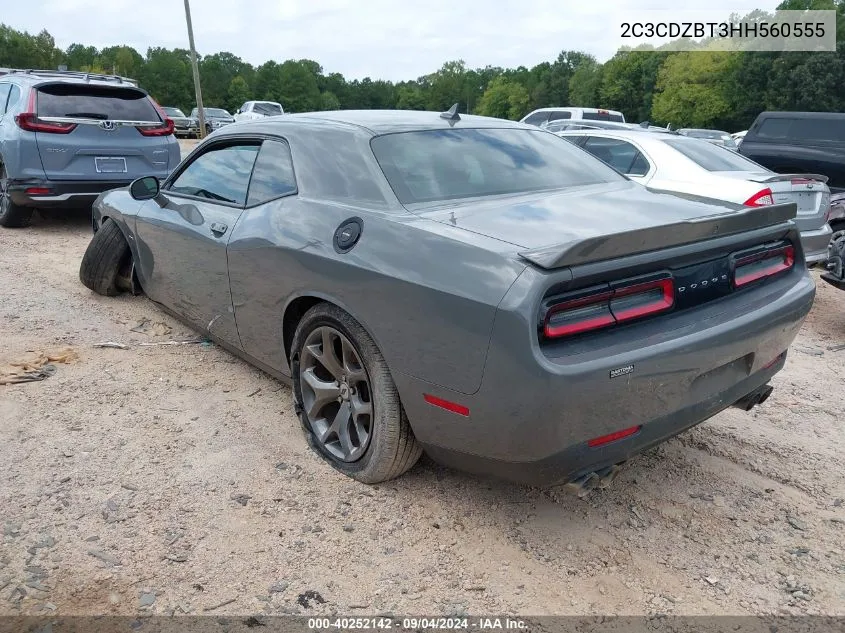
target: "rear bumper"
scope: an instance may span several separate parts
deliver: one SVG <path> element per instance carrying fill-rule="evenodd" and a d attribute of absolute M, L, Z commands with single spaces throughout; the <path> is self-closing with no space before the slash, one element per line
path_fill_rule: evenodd
<path fill-rule="evenodd" d="M 832 231 L 829 224 L 825 224 L 822 228 L 810 231 L 801 231 L 801 242 L 807 264 L 816 264 L 827 260 L 828 256 L 828 247 L 832 235 Z"/>
<path fill-rule="evenodd" d="M 540 349 L 533 331 L 523 304 L 508 305 L 511 297 L 519 296 L 523 278 L 517 281 L 497 313 L 481 388 L 470 397 L 402 374 L 394 377 L 416 437 L 434 459 L 460 469 L 534 485 L 557 485 L 620 462 L 705 420 L 767 383 L 784 364 L 783 354 L 797 334 L 814 301 L 815 285 L 806 270 L 799 266 L 790 275 L 740 296 L 677 315 L 672 321 L 633 324 L 605 337 L 561 346 L 554 356 Z M 461 416 L 428 404 L 422 395 L 427 393 L 470 408 L 470 416 Z M 640 425 L 636 434 L 599 447 L 588 447 L 588 440 Z M 610 378 L 611 371 L 629 367 L 633 370 L 617 378 Z M 524 338 L 515 337 L 513 332 L 527 332 Z"/>
<path fill-rule="evenodd" d="M 27 207 L 46 208 L 67 208 L 84 207 L 92 204 L 98 195 L 107 190 L 128 186 L 132 180 L 96 181 L 62 181 L 40 180 L 10 181 L 9 188 L 12 200 L 16 204 Z M 50 190 L 42 194 L 35 194 L 27 191 L 34 188 Z"/>

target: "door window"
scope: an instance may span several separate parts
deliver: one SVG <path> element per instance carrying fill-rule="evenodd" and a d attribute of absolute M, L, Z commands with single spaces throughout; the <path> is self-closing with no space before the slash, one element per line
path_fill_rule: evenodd
<path fill-rule="evenodd" d="M 0 83 L 0 114 L 6 113 L 6 105 L 9 94 L 11 88 L 11 84 L 7 83 Z"/>
<path fill-rule="evenodd" d="M 268 140 L 263 142 L 258 154 L 249 188 L 248 205 L 250 206 L 269 201 L 276 198 L 294 193 L 297 189 L 289 146 L 287 142 Z"/>
<path fill-rule="evenodd" d="M 631 176 L 643 176 L 648 173 L 650 166 L 648 162 L 638 149 L 632 144 L 624 140 L 600 137 L 590 137 L 584 146 L 586 150 L 621 173 Z"/>
<path fill-rule="evenodd" d="M 246 202 L 250 176 L 260 147 L 259 143 L 214 146 L 196 158 L 171 182 L 168 188 L 171 192 L 215 201 L 243 206 Z"/>

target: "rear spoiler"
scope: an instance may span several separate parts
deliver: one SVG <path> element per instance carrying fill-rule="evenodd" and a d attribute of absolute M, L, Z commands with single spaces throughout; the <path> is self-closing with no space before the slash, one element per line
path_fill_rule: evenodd
<path fill-rule="evenodd" d="M 769 177 L 753 178 L 749 179 L 759 183 L 767 183 L 785 181 L 789 181 L 795 179 L 801 179 L 817 181 L 824 183 L 827 183 L 829 177 L 819 174 L 813 174 L 796 173 L 792 174 L 773 174 Z"/>
<path fill-rule="evenodd" d="M 633 255 L 781 224 L 793 219 L 797 213 L 797 203 L 785 203 L 774 205 L 748 208 L 740 211 L 690 219 L 680 222 L 600 236 L 519 252 L 520 257 L 544 269 L 553 269 Z"/>

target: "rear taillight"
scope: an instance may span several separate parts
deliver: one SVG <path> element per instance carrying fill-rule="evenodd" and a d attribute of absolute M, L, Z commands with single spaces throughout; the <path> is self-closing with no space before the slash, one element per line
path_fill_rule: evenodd
<path fill-rule="evenodd" d="M 755 207 L 771 205 L 773 204 L 773 198 L 771 189 L 765 188 L 756 193 L 742 204 L 749 206 Z"/>
<path fill-rule="evenodd" d="M 161 126 L 151 127 L 137 127 L 138 131 L 145 136 L 165 136 L 173 134 L 175 129 L 175 124 L 166 114 L 156 101 L 152 97 L 148 97 L 150 101 L 161 118 L 163 122 Z"/>
<path fill-rule="evenodd" d="M 75 123 L 62 123 L 42 120 L 37 117 L 36 110 L 36 90 L 32 89 L 29 94 L 28 103 L 26 111 L 15 116 L 15 122 L 22 130 L 35 132 L 61 134 L 67 134 L 73 131 L 77 127 Z"/>
<path fill-rule="evenodd" d="M 582 291 L 579 296 L 559 301 L 548 306 L 543 324 L 544 335 L 548 338 L 558 338 L 601 329 L 629 321 L 666 312 L 674 307 L 674 284 L 670 275 L 656 279 L 628 283 L 622 282 L 610 288 L 605 287 L 592 291 Z"/>
<path fill-rule="evenodd" d="M 750 254 L 737 256 L 735 261 L 734 276 L 734 287 L 739 288 L 765 278 L 771 277 L 792 269 L 795 261 L 795 254 L 794 247 L 790 244 L 772 247 Z"/>
<path fill-rule="evenodd" d="M 163 124 L 161 126 L 151 127 L 140 127 L 136 128 L 143 136 L 165 136 L 173 134 L 175 127 L 173 121 L 169 118 L 165 117 Z"/>

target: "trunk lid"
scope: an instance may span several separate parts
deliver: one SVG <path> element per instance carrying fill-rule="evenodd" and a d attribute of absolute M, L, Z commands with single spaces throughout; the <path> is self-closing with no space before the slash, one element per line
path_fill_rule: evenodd
<path fill-rule="evenodd" d="M 169 163 L 169 136 L 145 136 L 139 132 L 139 127 L 150 128 L 163 126 L 163 121 L 154 104 L 143 91 L 134 87 L 62 82 L 41 84 L 33 89 L 33 110 L 41 121 L 76 125 L 69 133 L 35 132 L 37 146 L 46 176 L 51 180 L 130 180 L 143 175 L 166 173 L 172 167 Z"/>
<path fill-rule="evenodd" d="M 612 185 L 605 184 L 575 188 L 562 192 L 509 196 L 439 205 L 435 208 L 412 205 L 408 209 L 421 216 L 514 245 L 522 257 L 543 268 L 554 268 L 649 251 L 781 223 L 795 217 L 796 209 L 792 203 L 753 208 L 689 195 L 652 192 L 630 181 Z"/>

